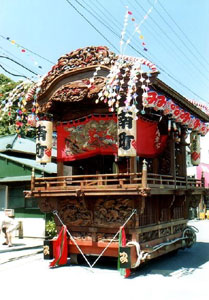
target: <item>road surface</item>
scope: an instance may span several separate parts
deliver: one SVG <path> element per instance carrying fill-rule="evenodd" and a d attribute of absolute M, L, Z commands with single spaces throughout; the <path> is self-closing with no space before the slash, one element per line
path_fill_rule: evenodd
<path fill-rule="evenodd" d="M 121 299 L 170 300 L 194 300 L 208 298 L 209 270 L 209 219 L 202 221 L 193 221 L 190 223 L 199 229 L 197 236 L 197 243 L 191 248 L 183 250 L 179 250 L 177 254 L 165 256 L 142 266 L 133 272 L 131 277 L 127 279 L 122 278 L 116 268 L 116 263 L 112 261 L 98 263 L 93 270 L 83 264 L 81 265 L 69 265 L 53 269 L 49 269 L 49 260 L 43 260 L 43 254 L 33 255 L 0 265 L 0 277 L 1 295 L 7 295 L 7 300 L 14 299 L 45 299 L 49 300 L 58 299 L 102 299 Z"/>

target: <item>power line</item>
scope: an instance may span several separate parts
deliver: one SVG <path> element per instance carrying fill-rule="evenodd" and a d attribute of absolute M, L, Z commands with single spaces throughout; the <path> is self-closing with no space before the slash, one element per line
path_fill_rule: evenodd
<path fill-rule="evenodd" d="M 150 30 L 150 28 L 145 22 L 143 25 L 150 34 L 159 44 L 160 46 L 162 43 L 160 39 L 159 41 L 158 35 Z M 158 68 L 160 71 L 160 68 L 157 63 L 158 62 L 163 68 L 163 64 L 159 59 L 159 58 L 154 55 L 154 54 L 150 52 L 152 51 L 148 51 L 147 55 L 150 53 L 151 60 L 155 59 L 153 60 L 156 62 L 155 64 Z M 175 53 L 175 56 L 171 58 L 174 59 L 178 62 L 177 57 L 184 63 L 181 66 L 181 68 L 184 68 L 186 72 L 187 71 L 189 70 L 187 68 L 182 57 L 177 53 Z M 133 8 L 134 8 L 137 13 L 137 17 L 138 15 L 138 9 L 134 6 L 133 2 L 131 2 L 128 0 L 127 0 L 129 4 L 131 4 Z M 163 43 L 163 48 L 167 48 L 169 53 L 171 48 L 169 47 L 167 43 L 165 43 L 164 45 Z M 196 78 L 193 73 L 192 71 L 189 76 L 193 78 L 193 79 L 197 79 Z M 204 81 L 200 81 L 200 84 L 203 85 L 208 88 Z M 121 0 L 119 1 L 123 4 Z M 166 68 L 168 71 L 167 65 Z M 171 73 L 170 70 L 169 72 Z M 190 68 L 190 65 L 189 66 Z"/>
<path fill-rule="evenodd" d="M 25 62 L 25 61 L 11 53 L 11 52 L 5 49 L 1 46 L 0 47 L 1 50 L 0 50 L 2 54 L 3 55 L 7 56 L 7 55 L 11 57 L 11 56 L 17 60 L 21 61 L 23 65 L 24 64 L 26 66 L 27 66 Z"/>
<path fill-rule="evenodd" d="M 19 73 L 19 70 L 18 70 L 14 68 L 9 65 L 8 66 L 5 62 L 1 62 L 1 66 L 2 64 L 3 66 L 8 68 L 13 71 L 17 73 Z M 33 77 L 33 76 L 32 75 L 32 77 Z"/>
<path fill-rule="evenodd" d="M 18 77 L 22 77 L 27 79 L 29 78 L 24 75 L 20 75 L 12 73 L 6 69 L 0 64 L 0 66 L 4 71 L 13 76 Z"/>
<path fill-rule="evenodd" d="M 207 102 L 208 101 L 202 98 L 202 97 L 198 95 L 185 85 L 181 82 L 175 78 L 161 67 L 157 65 L 156 65 L 160 71 L 161 71 L 164 73 L 173 80 L 182 86 L 189 91 L 194 95 L 201 99 L 205 102 Z M 119 50 L 111 43 L 110 43 L 108 39 L 98 30 L 97 29 L 88 19 L 88 18 L 83 15 L 74 5 L 67 0 L 66 0 L 70 6 L 71 5 L 88 23 L 106 40 L 107 41 L 112 45 L 114 49 Z M 128 44 L 128 46 L 134 50 L 136 52 L 142 56 L 147 59 L 148 58 L 133 46 L 134 45 Z M 86 10 L 87 10 L 84 5 L 80 4 L 79 1 L 75 1 L 81 6 Z M 120 37 L 116 34 L 118 33 L 113 32 L 117 37 Z M 101 23 L 100 19 L 98 17 L 97 20 Z M 104 26 L 109 30 L 111 30 L 107 27 L 109 26 Z M 112 30 L 110 31 L 112 32 Z M 92 13 L 91 14 L 92 16 Z"/>
<path fill-rule="evenodd" d="M 203 67 L 204 69 L 205 67 L 205 66 L 199 59 L 197 55 L 196 57 L 196 55 L 187 45 L 184 41 L 176 32 L 173 28 L 166 20 L 157 9 L 156 7 L 155 10 L 156 12 L 160 17 L 171 30 L 175 35 L 182 43 L 186 48 L 193 56 L 195 59 L 199 61 L 199 62 Z M 150 0 L 146 0 L 150 3 L 151 4 Z"/>
<path fill-rule="evenodd" d="M 190 44 L 204 61 L 205 62 L 209 65 L 208 61 L 205 59 L 196 47 L 190 40 L 188 37 L 181 28 L 172 17 L 160 2 L 159 0 L 158 1 L 159 4 L 168 16 L 176 26 L 179 30 L 184 36 Z"/>
<path fill-rule="evenodd" d="M 109 24 L 106 22 L 108 21 L 103 18 L 104 14 L 104 11 L 101 17 L 101 14 L 98 18 L 98 13 L 99 12 L 95 11 L 94 7 L 91 6 L 89 2 L 88 4 L 85 0 L 83 0 L 83 4 L 84 2 L 90 9 L 90 10 L 88 9 L 80 3 L 77 1 L 81 7 L 82 7 L 90 14 L 96 19 L 104 26 L 107 28 L 115 35 L 115 28 L 114 28 Z M 119 37 L 121 37 L 118 34 L 116 35 Z M 92 13 L 92 12 L 96 13 L 96 15 Z M 116 27 L 118 27 L 117 25 Z"/>
<path fill-rule="evenodd" d="M 18 62 L 13 59 L 6 56 L 4 56 L 0 55 L 0 58 L 4 58 L 9 60 L 15 63 L 23 68 L 37 76 L 40 75 L 36 73 L 31 70 Z"/>
<path fill-rule="evenodd" d="M 101 31 L 98 30 L 85 16 L 73 5 L 70 1 L 66 0 L 65 1 L 72 7 L 73 7 L 74 10 L 81 16 L 83 17 L 81 18 L 84 18 L 88 24 L 92 26 L 97 32 L 98 33 L 117 51 L 119 50 L 109 41 L 110 40 L 106 38 Z"/>
<path fill-rule="evenodd" d="M 200 98 L 205 102 L 206 102 L 208 101 L 202 98 L 202 97 L 198 95 L 185 85 L 178 80 L 176 78 L 166 71 L 161 67 L 157 65 L 156 65 L 158 69 L 164 73 L 170 78 L 177 83 L 181 85 L 190 92 L 199 98 Z M 133 50 L 147 59 L 147 58 L 134 47 L 130 44 L 128 44 Z M 97 18 L 99 21 L 101 20 Z"/>
<path fill-rule="evenodd" d="M 96 6 L 100 12 L 104 15 L 105 10 L 106 12 L 106 16 L 104 17 L 114 24 L 114 26 L 116 26 L 117 27 L 120 32 L 123 24 L 118 22 L 118 20 L 115 21 L 115 19 L 114 15 L 103 6 L 102 3 L 99 3 L 99 4 L 98 6 L 98 4 L 97 0 L 95 1 L 94 2 L 94 6 Z M 102 9 L 100 9 L 99 5 L 102 7 L 100 8 Z"/>
<path fill-rule="evenodd" d="M 150 18 L 153 22 L 160 30 L 172 44 L 173 46 L 174 44 L 180 53 L 181 51 L 181 53 L 187 60 L 188 62 L 189 60 L 190 65 L 194 67 L 194 69 L 199 71 L 199 73 L 203 76 L 204 80 L 206 80 L 205 76 L 199 68 L 193 64 L 193 61 L 192 61 L 187 57 L 182 49 L 176 45 L 170 37 L 161 27 L 162 26 L 159 26 L 158 22 L 156 22 L 150 15 Z M 135 0 L 134 0 L 139 7 L 144 11 L 146 12 L 142 5 L 141 5 Z M 208 81 L 207 82 L 208 84 Z"/>
<path fill-rule="evenodd" d="M 35 55 L 39 57 L 53 65 L 55 65 L 55 63 L 46 58 L 31 50 L 17 43 L 16 44 L 16 45 L 22 48 Z M 10 41 L 10 38 L 8 37 L 4 37 L 4 36 L 0 34 L 0 37 L 8 41 Z"/>

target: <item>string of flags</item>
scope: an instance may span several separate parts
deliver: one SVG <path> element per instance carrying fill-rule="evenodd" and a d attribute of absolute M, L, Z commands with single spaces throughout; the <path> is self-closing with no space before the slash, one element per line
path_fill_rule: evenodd
<path fill-rule="evenodd" d="M 36 59 L 30 55 L 28 51 L 20 45 L 14 40 L 9 37 L 5 37 L 7 38 L 5 39 L 13 45 L 16 46 L 17 49 L 20 50 L 21 53 L 26 54 L 37 68 L 42 69 L 42 67 Z"/>
<path fill-rule="evenodd" d="M 126 45 L 130 42 L 134 34 L 138 34 L 144 48 L 144 51 L 148 51 L 140 27 L 148 18 L 154 7 L 150 8 L 142 20 L 137 25 L 136 19 L 127 6 L 125 15 L 123 28 L 121 33 L 120 48 L 119 56 L 109 52 L 109 56 L 106 55 L 107 49 L 101 46 L 96 48 L 97 60 L 100 65 L 105 65 L 110 66 L 110 71 L 106 79 L 105 85 L 99 93 L 95 103 L 102 101 L 108 105 L 110 112 L 117 111 L 123 100 L 124 102 L 123 108 L 125 112 L 133 111 L 136 118 L 138 113 L 137 98 L 139 93 L 142 94 L 142 107 L 141 114 L 145 114 L 145 109 L 152 107 L 154 110 L 163 110 L 163 114 L 168 115 L 170 119 L 167 127 L 175 126 L 179 122 L 198 132 L 204 136 L 208 131 L 201 121 L 197 119 L 179 107 L 176 107 L 174 103 L 171 99 L 167 99 L 162 95 L 153 96 L 154 91 L 150 91 L 150 76 L 158 71 L 155 65 L 146 59 L 128 56 L 124 54 Z M 17 103 L 16 122 L 17 131 L 18 133 L 26 120 L 29 126 L 35 126 L 36 121 L 38 120 L 39 106 L 36 100 L 45 79 L 50 76 L 54 78 L 56 69 L 65 72 L 66 68 L 61 64 L 61 59 L 52 69 L 48 74 L 39 79 L 39 82 L 34 84 L 28 81 L 26 81 L 17 86 L 13 91 L 9 93 L 1 103 L 0 110 L 0 119 L 6 114 L 10 115 L 12 106 Z M 87 85 L 89 89 L 93 89 L 95 80 L 102 66 L 96 66 L 95 70 Z M 129 17 L 134 24 L 134 32 L 125 42 L 125 38 Z M 7 40 L 18 47 L 22 53 L 26 53 L 26 50 L 8 37 Z M 94 47 L 85 48 L 87 52 L 86 59 L 93 57 L 91 52 Z M 28 102 L 32 103 L 32 108 L 29 113 L 26 108 Z M 69 61 L 67 56 L 63 58 L 64 64 Z M 83 67 L 83 61 L 78 67 Z M 71 66 L 72 68 L 77 66 L 77 64 Z M 142 93 L 138 91 L 140 86 Z M 157 0 L 154 1 L 156 5 Z"/>
<path fill-rule="evenodd" d="M 153 9 L 156 4 L 157 4 L 158 0 L 155 0 L 153 6 L 152 5 L 138 24 L 137 25 L 136 18 L 135 16 L 134 18 L 133 12 L 128 9 L 128 6 L 126 6 L 126 11 L 124 21 L 123 29 L 121 33 L 120 48 L 120 54 L 124 54 L 127 46 L 129 44 L 136 33 L 138 34 L 140 41 L 141 39 L 141 44 L 143 48 L 144 51 L 148 51 L 148 49 L 145 41 L 144 40 L 144 35 L 142 34 L 141 27 L 143 23 L 147 20 Z M 124 38 L 126 33 L 126 29 L 128 24 L 128 20 L 130 16 L 131 17 L 131 21 L 134 23 L 134 27 L 135 27 L 133 32 L 128 38 L 126 41 L 125 46 L 124 43 Z M 123 44 L 124 46 L 123 48 Z"/>
<path fill-rule="evenodd" d="M 138 97 L 137 90 L 137 86 L 138 80 L 141 84 L 142 93 L 143 105 L 145 100 L 148 96 L 147 93 L 149 89 L 148 84 L 149 86 L 150 81 L 149 76 L 149 72 L 143 70 L 142 66 L 147 66 L 151 72 L 158 72 L 156 66 L 149 61 L 143 58 L 135 58 L 124 55 L 126 47 L 130 42 L 135 33 L 139 33 L 139 37 L 142 41 L 143 50 L 148 52 L 140 27 L 148 17 L 152 11 L 153 7 L 150 8 L 142 20 L 137 24 L 136 19 L 131 11 L 126 6 L 126 12 L 125 14 L 123 28 L 121 33 L 120 46 L 120 54 L 117 59 L 112 65 L 109 75 L 107 76 L 106 83 L 102 90 L 98 95 L 96 102 L 103 101 L 108 104 L 110 113 L 114 111 L 114 109 L 119 109 L 119 104 L 124 93 L 126 94 L 126 98 L 124 102 L 125 108 L 124 110 L 127 112 L 131 110 L 137 114 L 138 110 L 136 107 L 136 98 Z M 129 17 L 131 17 L 131 21 L 135 23 L 135 28 L 131 36 L 125 41 L 126 29 L 127 29 Z M 92 78 L 92 84 L 95 78 Z M 142 113 L 145 112 L 143 107 Z M 127 83 L 127 86 L 124 84 Z"/>

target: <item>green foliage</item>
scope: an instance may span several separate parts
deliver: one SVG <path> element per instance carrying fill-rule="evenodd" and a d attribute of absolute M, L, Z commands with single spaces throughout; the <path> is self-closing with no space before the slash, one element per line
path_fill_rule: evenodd
<path fill-rule="evenodd" d="M 56 236 L 57 235 L 57 231 L 55 222 L 53 218 L 52 219 L 47 221 L 46 224 L 45 228 L 47 236 L 50 238 L 52 238 Z"/>
<path fill-rule="evenodd" d="M 16 133 L 15 118 L 17 107 L 18 106 L 13 106 L 9 113 L 7 114 L 3 114 L 4 108 L 5 99 L 8 97 L 10 91 L 11 92 L 19 83 L 20 85 L 20 80 L 19 82 L 15 82 L 9 78 L 2 74 L 0 74 L 0 135 L 3 135 Z"/>
<path fill-rule="evenodd" d="M 9 78 L 2 74 L 0 74 L 0 136 L 4 135 L 13 134 L 17 133 L 23 137 L 25 136 L 34 138 L 35 134 L 35 130 L 32 130 L 27 124 L 27 117 L 23 114 L 17 114 L 21 109 L 21 102 L 25 97 L 26 92 L 30 85 L 24 85 L 23 81 L 15 82 Z M 16 86 L 18 88 L 15 90 Z"/>

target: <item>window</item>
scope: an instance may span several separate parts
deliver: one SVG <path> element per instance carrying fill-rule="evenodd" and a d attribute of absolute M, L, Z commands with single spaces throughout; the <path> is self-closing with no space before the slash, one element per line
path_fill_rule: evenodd
<path fill-rule="evenodd" d="M 25 206 L 25 201 L 23 191 L 24 191 L 24 187 L 23 186 L 21 187 L 9 187 L 8 200 L 8 208 L 24 208 Z"/>
<path fill-rule="evenodd" d="M 38 199 L 34 198 L 29 198 L 25 199 L 25 208 L 38 208 Z"/>

